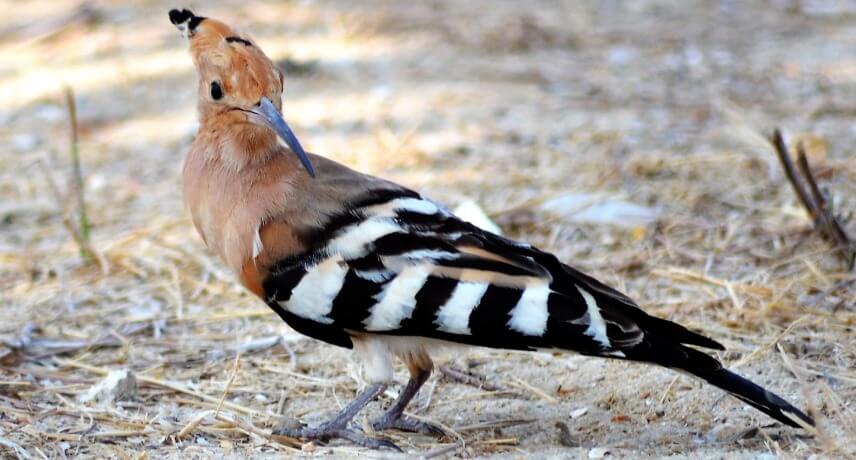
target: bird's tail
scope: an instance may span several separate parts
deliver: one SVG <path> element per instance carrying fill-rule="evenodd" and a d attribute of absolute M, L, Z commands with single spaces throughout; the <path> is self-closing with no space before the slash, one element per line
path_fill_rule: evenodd
<path fill-rule="evenodd" d="M 650 362 L 690 374 L 720 388 L 780 422 L 793 427 L 804 428 L 815 425 L 814 420 L 779 396 L 743 377 L 723 368 L 720 362 L 708 354 L 681 344 L 669 343 L 659 343 L 655 338 L 653 342 L 649 336 L 635 351 L 627 350 L 628 358 Z"/>
<path fill-rule="evenodd" d="M 802 428 L 815 425 L 814 420 L 779 396 L 748 380 L 724 368 L 714 370 L 704 369 L 687 369 L 688 372 L 726 391 L 755 408 L 775 419 L 785 424 L 793 427 Z"/>

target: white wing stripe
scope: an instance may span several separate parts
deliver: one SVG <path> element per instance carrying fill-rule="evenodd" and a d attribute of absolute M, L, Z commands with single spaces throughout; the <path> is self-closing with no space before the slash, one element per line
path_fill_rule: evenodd
<path fill-rule="evenodd" d="M 355 270 L 354 273 L 359 277 L 365 280 L 380 284 L 385 282 L 396 276 L 395 272 L 388 270 Z"/>
<path fill-rule="evenodd" d="M 396 211 L 403 210 L 429 215 L 436 213 L 440 210 L 437 205 L 427 200 L 416 198 L 399 198 L 382 204 L 367 207 L 365 213 L 368 218 L 358 223 L 347 227 L 329 243 L 328 248 L 329 253 L 337 253 L 348 259 L 358 258 L 365 255 L 370 244 L 381 237 L 405 230 L 392 219 L 396 216 Z"/>
<path fill-rule="evenodd" d="M 403 320 L 411 317 L 416 304 L 415 296 L 424 284 L 431 271 L 431 264 L 420 264 L 405 268 L 402 272 L 386 285 L 380 296 L 379 302 L 373 305 L 370 310 L 370 315 L 364 322 L 367 331 L 389 331 L 399 329 Z"/>
<path fill-rule="evenodd" d="M 523 292 L 517 304 L 509 313 L 511 316 L 507 324 L 509 328 L 531 336 L 543 336 L 547 329 L 548 311 L 548 299 L 551 291 L 548 284 L 545 283 L 541 285 L 527 287 Z"/>
<path fill-rule="evenodd" d="M 608 338 L 606 328 L 606 324 L 600 312 L 596 299 L 586 290 L 577 285 L 576 287 L 584 299 L 587 307 L 588 326 L 585 332 L 585 334 L 591 337 L 605 347 L 610 348 L 611 344 Z"/>
<path fill-rule="evenodd" d="M 329 316 L 333 301 L 341 289 L 348 269 L 341 255 L 335 255 L 312 267 L 293 290 L 289 300 L 277 302 L 284 308 L 295 315 L 329 325 L 333 321 Z"/>
<path fill-rule="evenodd" d="M 354 259 L 359 258 L 365 255 L 370 244 L 376 240 L 386 235 L 397 232 L 402 231 L 402 228 L 390 219 L 386 218 L 373 218 L 345 228 L 341 234 L 332 240 L 328 246 L 329 253 L 335 254 L 339 254 L 347 259 Z"/>
<path fill-rule="evenodd" d="M 420 198 L 398 198 L 382 204 L 371 206 L 366 208 L 366 214 L 370 216 L 387 217 L 394 217 L 397 210 L 403 210 L 428 215 L 435 214 L 441 209 L 431 201 Z"/>
<path fill-rule="evenodd" d="M 456 286 L 451 296 L 445 304 L 441 306 L 437 313 L 435 324 L 438 326 L 438 330 L 455 334 L 471 334 L 469 326 L 469 318 L 471 313 L 478 305 L 489 285 L 485 283 L 477 283 L 459 282 Z"/>

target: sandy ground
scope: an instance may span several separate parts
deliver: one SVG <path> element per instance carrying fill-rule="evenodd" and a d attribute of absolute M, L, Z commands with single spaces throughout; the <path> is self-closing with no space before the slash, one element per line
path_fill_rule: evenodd
<path fill-rule="evenodd" d="M 410 186 L 452 206 L 474 199 L 510 236 L 535 243 L 630 294 L 649 311 L 702 331 L 729 346 L 719 357 L 729 366 L 812 412 L 820 426 L 815 436 L 784 427 L 709 386 L 661 369 L 571 356 L 460 348 L 447 354 L 448 365 L 485 377 L 485 387 L 434 375 L 411 408 L 413 414 L 449 427 L 446 439 L 388 432 L 410 456 L 515 458 L 625 458 L 843 458 L 856 455 L 856 279 L 812 229 L 761 133 L 775 126 L 809 146 L 810 159 L 838 209 L 856 211 L 856 130 L 856 1 L 808 1 L 460 2 L 436 0 L 427 2 L 195 2 L 199 14 L 220 18 L 247 30 L 287 71 L 285 114 L 308 149 Z M 205 252 L 181 205 L 178 168 L 195 130 L 195 76 L 183 42 L 166 18 L 169 2 L 4 1 L 0 7 L 0 212 L 0 454 L 13 458 L 266 458 L 288 455 L 397 457 L 336 442 L 329 446 L 293 444 L 270 436 L 271 427 L 297 420 L 314 425 L 332 413 L 364 385 L 348 352 L 299 336 L 236 286 L 230 273 Z M 593 193 L 658 211 L 655 224 L 582 223 L 548 213 L 540 203 L 570 193 Z M 74 223 L 77 208 L 69 190 L 69 128 L 62 88 L 66 83 L 76 92 L 84 188 L 97 264 L 83 262 L 62 216 Z M 136 392 L 121 402 L 84 402 L 80 399 L 109 370 L 127 368 L 137 375 Z M 356 421 L 362 426 L 392 400 L 399 388 L 393 388 Z"/>

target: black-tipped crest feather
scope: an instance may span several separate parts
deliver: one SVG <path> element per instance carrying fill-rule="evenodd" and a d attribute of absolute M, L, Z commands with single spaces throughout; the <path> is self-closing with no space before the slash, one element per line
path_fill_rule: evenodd
<path fill-rule="evenodd" d="M 177 10 L 179 9 L 173 9 L 169 11 L 170 22 L 184 32 L 185 30 L 188 34 L 192 34 L 201 22 L 206 19 L 205 17 L 197 16 L 191 11 L 187 9 Z"/>

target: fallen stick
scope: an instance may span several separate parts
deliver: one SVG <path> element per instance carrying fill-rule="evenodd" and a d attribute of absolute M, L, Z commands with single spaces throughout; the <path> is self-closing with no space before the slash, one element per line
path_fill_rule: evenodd
<path fill-rule="evenodd" d="M 460 383 L 473 386 L 489 391 L 504 391 L 504 389 L 490 383 L 488 383 L 486 377 L 475 374 L 474 373 L 454 368 L 447 365 L 443 365 L 438 367 L 441 374 L 450 380 Z"/>
<path fill-rule="evenodd" d="M 813 220 L 815 229 L 826 239 L 836 245 L 836 251 L 843 259 L 849 270 L 853 270 L 856 259 L 856 247 L 844 230 L 837 216 L 821 191 L 810 167 L 803 147 L 801 143 L 797 145 L 797 163 L 800 174 L 798 175 L 787 147 L 779 130 L 775 129 L 769 139 L 776 152 L 788 179 L 801 203 L 811 216 Z"/>

